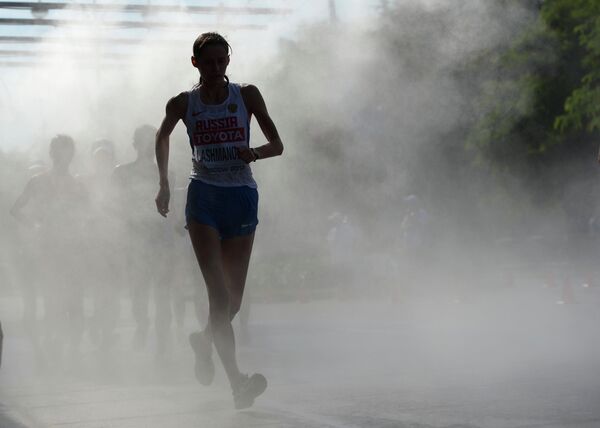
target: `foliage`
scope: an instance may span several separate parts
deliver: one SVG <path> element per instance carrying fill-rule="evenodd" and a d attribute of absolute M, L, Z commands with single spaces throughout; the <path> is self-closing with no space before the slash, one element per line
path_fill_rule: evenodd
<path fill-rule="evenodd" d="M 543 2 L 533 21 L 516 34 L 507 48 L 480 53 L 493 65 L 487 70 L 481 67 L 476 70 L 482 75 L 491 77 L 479 81 L 479 95 L 474 102 L 475 119 L 469 133 L 468 148 L 476 152 L 478 164 L 487 166 L 496 174 L 505 174 L 516 178 L 521 189 L 528 190 L 534 198 L 545 205 L 573 203 L 569 195 L 574 182 L 586 187 L 597 174 L 593 168 L 600 120 L 600 3 L 594 0 L 548 0 Z M 594 207 L 591 203 L 586 213 L 576 213 L 582 218 L 590 214 Z"/>
<path fill-rule="evenodd" d="M 303 199 L 298 211 L 318 210 L 321 218 L 336 210 L 360 213 L 376 226 L 386 215 L 398 217 L 403 196 L 416 192 L 430 209 L 478 234 L 490 221 L 486 214 L 504 210 L 512 223 L 530 224 L 533 207 L 550 212 L 564 211 L 584 225 L 594 205 L 585 197 L 596 176 L 595 153 L 600 124 L 600 3 L 596 0 L 496 0 L 489 2 L 456 2 L 445 8 L 428 9 L 404 3 L 391 5 L 368 32 L 337 25 L 311 26 L 294 41 L 282 41 L 281 58 L 270 79 L 279 90 L 268 96 L 287 124 L 286 137 L 300 144 L 285 149 L 293 162 L 285 168 L 285 186 L 300 188 L 300 182 L 309 186 L 314 207 Z M 500 36 L 486 44 L 484 30 L 487 25 L 501 27 Z M 289 108 L 289 94 L 294 94 L 294 104 L 308 109 Z M 444 229 L 454 228 L 449 219 Z M 563 208 L 567 203 L 578 210 Z"/>
<path fill-rule="evenodd" d="M 562 132 L 567 132 L 571 130 L 584 130 L 590 132 L 600 129 L 600 2 L 594 0 L 556 1 L 547 2 L 544 8 L 542 14 L 550 29 L 556 33 L 563 41 L 561 46 L 565 53 L 572 52 L 577 54 L 576 63 L 583 74 L 580 82 L 566 99 L 564 107 L 566 112 L 555 119 L 555 127 Z"/>

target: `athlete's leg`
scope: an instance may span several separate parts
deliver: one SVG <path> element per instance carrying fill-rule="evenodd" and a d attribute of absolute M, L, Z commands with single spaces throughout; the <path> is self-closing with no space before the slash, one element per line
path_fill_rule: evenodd
<path fill-rule="evenodd" d="M 37 350 L 38 339 L 37 322 L 37 295 L 36 284 L 32 281 L 25 280 L 22 285 L 23 311 L 23 322 L 26 332 Z"/>
<path fill-rule="evenodd" d="M 254 233 L 248 235 L 222 240 L 222 250 L 223 264 L 225 272 L 230 299 L 230 319 L 233 319 L 240 310 L 247 276 L 248 269 L 254 238 Z"/>
<path fill-rule="evenodd" d="M 154 321 L 157 343 L 157 356 L 158 358 L 165 356 L 168 346 L 169 334 L 171 330 L 172 317 L 171 300 L 171 286 L 172 282 L 165 278 L 161 281 L 157 281 L 154 285 L 155 321 Z"/>
<path fill-rule="evenodd" d="M 69 333 L 70 344 L 73 350 L 78 350 L 81 343 L 84 332 L 84 325 L 85 321 L 84 316 L 84 301 L 83 290 L 79 287 L 69 284 L 69 287 L 67 288 L 68 296 L 64 297 L 67 299 L 67 309 L 68 311 L 67 318 Z"/>
<path fill-rule="evenodd" d="M 119 290 L 114 287 L 115 281 L 111 281 L 104 284 L 100 302 L 101 302 L 103 308 L 101 318 L 102 334 L 100 346 L 106 349 L 111 347 L 117 339 L 116 329 L 120 313 L 120 309 Z"/>
<path fill-rule="evenodd" d="M 134 335 L 134 347 L 138 349 L 144 348 L 146 344 L 150 320 L 149 321 L 148 309 L 150 294 L 150 290 L 151 286 L 140 279 L 136 278 L 132 288 L 131 304 L 133 316 L 136 323 L 136 329 Z"/>
<path fill-rule="evenodd" d="M 137 231 L 130 234 L 130 240 L 127 247 L 128 255 L 127 254 L 126 278 L 131 288 L 131 310 L 136 326 L 133 339 L 133 345 L 135 349 L 143 349 L 146 347 L 150 324 L 149 305 L 153 284 L 156 280 L 156 276 L 154 266 L 148 266 L 150 244 L 153 242 L 151 238 Z"/>
<path fill-rule="evenodd" d="M 254 232 L 253 234 L 227 239 L 222 241 L 222 252 L 223 264 L 228 287 L 230 307 L 229 315 L 232 320 L 239 311 L 242 305 L 242 301 L 254 237 Z M 251 406 L 256 398 L 264 392 L 267 386 L 266 378 L 261 374 L 256 373 L 251 376 L 243 375 L 237 385 L 232 384 L 235 408 L 240 409 L 246 408 Z"/>
<path fill-rule="evenodd" d="M 205 318 L 206 310 L 206 296 L 197 291 L 193 294 L 192 298 L 194 310 L 194 314 L 198 323 L 202 323 Z"/>
<path fill-rule="evenodd" d="M 176 289 L 172 291 L 174 294 L 172 304 L 173 308 L 173 312 L 175 320 L 175 324 L 178 330 L 178 331 L 183 329 L 184 325 L 186 309 L 186 301 L 185 296 L 180 290 Z"/>
<path fill-rule="evenodd" d="M 190 235 L 196 256 L 202 272 L 207 289 L 209 301 L 209 311 L 210 327 L 215 347 L 224 367 L 232 387 L 238 384 L 242 377 L 237 366 L 234 335 L 230 317 L 230 301 L 223 261 L 221 241 L 217 230 L 209 226 L 190 221 L 188 225 Z"/>
<path fill-rule="evenodd" d="M 254 233 L 248 235 L 221 240 L 221 250 L 223 266 L 229 298 L 229 316 L 231 322 L 241 308 L 242 301 L 254 237 Z M 211 338 L 210 319 L 204 332 L 207 338 Z"/>

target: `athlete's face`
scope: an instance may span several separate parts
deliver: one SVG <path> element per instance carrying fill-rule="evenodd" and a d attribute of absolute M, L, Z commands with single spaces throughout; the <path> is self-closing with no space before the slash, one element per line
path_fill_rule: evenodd
<path fill-rule="evenodd" d="M 50 148 L 50 156 L 53 162 L 55 168 L 63 169 L 69 166 L 74 156 L 74 149 L 70 146 L 58 146 Z"/>
<path fill-rule="evenodd" d="M 222 82 L 226 73 L 226 70 L 230 60 L 228 51 L 225 47 L 218 45 L 208 45 L 203 48 L 199 58 L 192 57 L 192 63 L 199 71 L 204 82 L 209 83 L 217 83 Z"/>
<path fill-rule="evenodd" d="M 153 159 L 155 154 L 154 147 L 154 141 L 149 138 L 144 139 L 140 138 L 134 141 L 134 147 L 138 154 L 139 158 L 149 159 Z"/>

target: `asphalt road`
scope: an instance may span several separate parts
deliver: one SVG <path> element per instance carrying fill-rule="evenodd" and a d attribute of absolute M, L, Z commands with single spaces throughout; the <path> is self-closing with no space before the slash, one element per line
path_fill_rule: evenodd
<path fill-rule="evenodd" d="M 600 427 L 600 288 L 576 289 L 577 304 L 558 304 L 560 291 L 532 286 L 529 290 L 513 289 L 470 298 L 403 301 L 324 301 L 308 303 L 254 304 L 247 331 L 238 335 L 240 368 L 264 373 L 270 382 L 267 390 L 251 409 L 236 412 L 220 366 L 214 384 L 208 388 L 195 383 L 192 374 L 192 355 L 185 342 L 174 339 L 169 356 L 159 363 L 154 359 L 151 342 L 146 350 L 134 351 L 130 344 L 133 326 L 124 309 L 117 347 L 107 354 L 86 343 L 80 355 L 70 357 L 43 370 L 36 368 L 31 348 L 18 321 L 19 303 L 14 298 L 0 300 L 5 334 L 5 354 L 0 376 L 0 428 L 156 428 L 328 427 L 411 428 L 517 428 Z M 185 335 L 195 327 L 191 314 L 186 320 Z"/>

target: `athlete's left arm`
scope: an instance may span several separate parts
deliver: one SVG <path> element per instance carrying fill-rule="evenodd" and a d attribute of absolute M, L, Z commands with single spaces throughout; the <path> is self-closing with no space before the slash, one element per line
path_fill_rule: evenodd
<path fill-rule="evenodd" d="M 268 143 L 259 147 L 253 148 L 259 159 L 267 158 L 281 155 L 283 152 L 283 144 L 279 135 L 276 127 L 268 112 L 263 98 L 257 87 L 253 85 L 248 85 L 241 88 L 243 99 L 249 114 L 255 116 L 262 131 Z M 255 160 L 252 151 L 240 149 L 240 156 L 244 161 L 249 162 Z"/>

